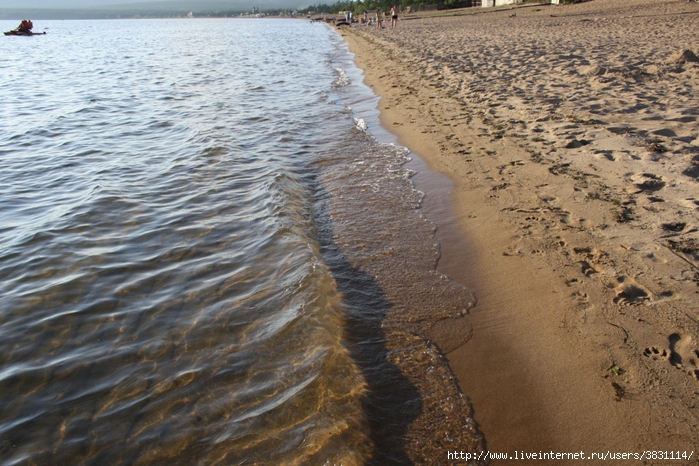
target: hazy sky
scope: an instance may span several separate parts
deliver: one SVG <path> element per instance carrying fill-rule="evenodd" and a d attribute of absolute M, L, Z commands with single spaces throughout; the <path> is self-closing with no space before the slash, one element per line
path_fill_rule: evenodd
<path fill-rule="evenodd" d="M 0 7 L 13 8 L 75 8 L 92 7 L 106 5 L 133 3 L 138 3 L 134 0 L 2 0 L 0 3 Z"/>
<path fill-rule="evenodd" d="M 114 5 L 126 3 L 140 3 L 139 0 L 2 0 L 0 3 L 0 8 L 88 8 L 105 5 Z M 156 0 L 143 0 L 146 1 L 158 1 Z"/>
<path fill-rule="evenodd" d="M 0 8 L 24 8 L 28 9 L 39 8 L 45 9 L 68 8 L 88 8 L 112 5 L 126 4 L 147 3 L 157 3 L 159 0 L 148 0 L 141 2 L 137 0 L 0 0 Z M 212 4 L 210 3 L 236 5 L 241 3 L 240 0 L 190 0 L 186 2 L 181 0 L 176 3 L 186 3 L 191 4 L 190 10 L 194 10 L 197 4 Z M 263 9 L 266 4 L 277 4 L 281 3 L 304 4 L 314 3 L 313 0 L 282 1 L 268 0 L 254 0 L 251 2 L 247 2 L 258 6 Z M 165 0 L 163 0 L 167 3 L 172 3 Z"/>

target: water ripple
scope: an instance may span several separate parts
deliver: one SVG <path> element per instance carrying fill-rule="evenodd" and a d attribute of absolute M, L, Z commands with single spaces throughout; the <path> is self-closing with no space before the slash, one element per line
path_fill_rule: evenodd
<path fill-rule="evenodd" d="M 352 462 L 368 453 L 360 396 L 365 383 L 342 344 L 343 304 L 330 272 L 322 262 L 314 234 L 313 201 L 308 152 L 298 145 L 327 131 L 317 121 L 328 108 L 323 90 L 307 91 L 307 82 L 322 82 L 330 90 L 335 77 L 324 56 L 334 51 L 326 39 L 330 31 L 300 22 L 279 22 L 275 28 L 261 28 L 257 22 L 228 22 L 118 21 L 51 23 L 51 33 L 36 47 L 13 51 L 30 62 L 29 79 L 0 85 L 2 128 L 0 132 L 0 349 L 5 357 L 0 369 L 0 400 L 7 408 L 0 418 L 0 442 L 13 444 L 0 458 L 6 464 L 32 463 L 149 464 L 173 458 L 193 464 L 235 463 L 248 460 L 302 462 L 319 454 Z M 317 54 L 317 58 L 296 63 L 284 53 L 249 54 L 283 38 Z M 4 64 L 13 62 L 0 51 Z"/>

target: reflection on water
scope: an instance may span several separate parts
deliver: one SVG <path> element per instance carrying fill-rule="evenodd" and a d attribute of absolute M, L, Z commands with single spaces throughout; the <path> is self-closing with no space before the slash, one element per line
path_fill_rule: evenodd
<path fill-rule="evenodd" d="M 0 463 L 6 464 L 204 464 L 349 464 L 436 461 L 449 445 L 478 448 L 479 440 L 465 402 L 438 351 L 421 334 L 438 318 L 463 314 L 473 302 L 469 292 L 434 271 L 438 253 L 431 226 L 417 210 L 421 198 L 410 185 L 405 152 L 356 130 L 347 102 L 371 97 L 352 74 L 350 57 L 329 28 L 300 21 L 261 21 L 153 21 L 55 22 L 41 42 L 16 42 L 14 51 L 0 50 L 3 64 L 25 67 L 28 79 L 0 83 L 0 251 Z"/>

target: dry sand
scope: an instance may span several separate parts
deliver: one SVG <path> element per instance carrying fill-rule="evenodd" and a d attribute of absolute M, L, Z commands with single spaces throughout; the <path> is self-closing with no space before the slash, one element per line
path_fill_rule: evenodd
<path fill-rule="evenodd" d="M 479 302 L 468 317 L 474 335 L 466 344 L 456 321 L 436 326 L 430 333 L 447 357 L 463 391 L 472 401 L 475 418 L 491 452 L 590 452 L 694 451 L 691 463 L 699 462 L 699 67 L 693 52 L 699 54 L 699 4 L 673 0 L 597 0 L 575 5 L 461 10 L 455 17 L 401 16 L 397 29 L 356 28 L 342 31 L 369 83 L 381 97 L 382 123 L 399 136 L 401 143 L 426 160 L 432 170 L 446 174 L 454 181 L 453 202 L 460 233 L 442 229 L 443 258 L 439 269 L 475 291 Z"/>

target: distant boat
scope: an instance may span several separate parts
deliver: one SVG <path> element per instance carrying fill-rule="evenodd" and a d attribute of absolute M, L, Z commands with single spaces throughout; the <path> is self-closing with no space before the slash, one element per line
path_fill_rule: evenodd
<path fill-rule="evenodd" d="M 12 35 L 17 36 L 27 36 L 44 35 L 47 33 L 45 32 L 38 33 L 32 32 L 21 31 L 15 30 L 10 31 L 4 32 L 4 35 L 8 36 Z"/>
<path fill-rule="evenodd" d="M 193 12 L 190 11 L 187 15 L 187 18 L 193 18 Z"/>

